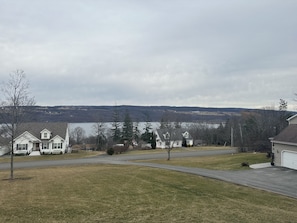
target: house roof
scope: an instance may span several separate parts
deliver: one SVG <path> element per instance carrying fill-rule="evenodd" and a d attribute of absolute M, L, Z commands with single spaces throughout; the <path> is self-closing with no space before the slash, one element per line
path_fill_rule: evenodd
<path fill-rule="evenodd" d="M 272 141 L 284 142 L 291 143 L 297 143 L 297 124 L 292 124 L 288 126 L 284 129 L 284 130 L 272 139 Z"/>
<path fill-rule="evenodd" d="M 288 123 L 289 122 L 297 117 L 297 114 L 296 114 L 292 116 L 288 118 L 287 119 Z"/>
<path fill-rule="evenodd" d="M 23 123 L 18 127 L 18 131 L 16 135 L 17 137 L 19 136 L 26 131 L 27 131 L 33 135 L 38 138 L 40 138 L 40 132 L 45 129 L 51 131 L 52 135 L 52 137 L 56 137 L 54 136 L 58 135 L 63 138 L 65 138 L 66 130 L 68 126 L 68 124 L 67 123 L 57 122 L 49 123 L 51 122 L 43 122 L 41 123 L 35 122 L 33 123 Z"/>
<path fill-rule="evenodd" d="M 165 141 L 165 136 L 167 133 L 171 134 L 170 139 L 171 140 L 183 140 L 183 134 L 188 131 L 181 129 L 169 129 L 171 130 L 165 129 L 158 129 L 156 130 L 159 136 L 162 141 Z M 191 135 L 189 133 L 189 137 L 186 139 L 192 139 Z"/>

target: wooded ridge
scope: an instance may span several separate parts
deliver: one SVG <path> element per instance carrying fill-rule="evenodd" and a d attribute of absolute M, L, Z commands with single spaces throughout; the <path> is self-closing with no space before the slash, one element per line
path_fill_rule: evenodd
<path fill-rule="evenodd" d="M 26 121 L 45 122 L 67 122 L 71 123 L 90 122 L 112 122 L 115 112 L 117 112 L 122 120 L 127 111 L 134 122 L 144 122 L 149 121 L 154 122 L 158 122 L 165 116 L 169 117 L 172 121 L 185 122 L 196 122 L 219 123 L 224 122 L 232 116 L 239 116 L 243 112 L 253 111 L 255 109 L 233 108 L 218 108 L 196 107 L 186 107 L 164 106 L 136 106 L 122 105 L 118 106 L 35 106 L 25 109 L 29 115 Z"/>

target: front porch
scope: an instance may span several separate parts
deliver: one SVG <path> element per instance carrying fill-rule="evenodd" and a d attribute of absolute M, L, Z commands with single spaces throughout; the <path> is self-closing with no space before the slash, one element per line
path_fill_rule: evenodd
<path fill-rule="evenodd" d="M 31 156 L 40 156 L 40 154 L 41 156 L 40 151 L 33 151 L 28 155 Z"/>

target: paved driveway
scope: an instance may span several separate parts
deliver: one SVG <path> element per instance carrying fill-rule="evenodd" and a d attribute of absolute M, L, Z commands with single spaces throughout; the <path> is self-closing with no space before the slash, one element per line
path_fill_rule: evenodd
<path fill-rule="evenodd" d="M 210 170 L 198 168 L 192 168 L 176 166 L 158 164 L 148 163 L 138 163 L 135 165 L 140 165 L 171 170 L 193 174 L 206 177 L 224 181 L 234 183 L 240 185 L 251 187 L 292 197 L 297 199 L 297 171 L 292 170 L 284 168 L 272 167 L 265 168 L 261 169 L 255 169 L 239 171 L 224 171 Z"/>
<path fill-rule="evenodd" d="M 139 155 L 128 156 L 130 155 L 101 156 L 89 158 L 70 160 L 35 161 L 33 162 L 18 162 L 14 163 L 15 169 L 22 168 L 32 168 L 52 166 L 77 165 L 92 164 L 111 164 L 132 165 L 149 166 L 147 167 L 160 168 L 175 171 L 183 172 L 216 179 L 237 184 L 260 189 L 276 193 L 295 198 L 297 199 L 297 171 L 291 170 L 284 168 L 271 167 L 260 169 L 255 169 L 239 171 L 225 171 L 211 170 L 199 168 L 193 168 L 177 166 L 148 163 L 131 162 L 132 160 L 157 159 L 164 158 L 165 160 L 167 156 L 166 152 L 161 154 Z M 235 150 L 219 150 L 215 151 L 208 151 L 177 153 L 172 153 L 172 157 L 201 156 L 224 154 L 230 154 L 235 152 Z M 0 163 L 0 170 L 9 169 L 10 167 L 9 163 Z"/>

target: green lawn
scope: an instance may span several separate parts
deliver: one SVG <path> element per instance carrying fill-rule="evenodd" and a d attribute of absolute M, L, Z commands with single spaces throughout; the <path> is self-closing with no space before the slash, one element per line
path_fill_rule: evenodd
<path fill-rule="evenodd" d="M 0 222 L 46 222 L 101 222 L 169 222 L 249 222 L 296 222 L 297 216 L 297 200 L 267 192 L 183 173 L 146 167 L 109 165 L 86 165 L 74 167 L 62 167 L 20 170 L 15 171 L 16 180 L 12 181 L 7 180 L 10 171 L 0 171 Z"/>
<path fill-rule="evenodd" d="M 160 160 L 146 160 L 140 162 L 147 162 L 163 164 L 182 166 L 189 167 L 196 167 L 209 169 L 220 170 L 232 170 L 249 169 L 249 167 L 242 167 L 240 163 L 246 162 L 250 164 L 264 163 L 272 161 L 266 157 L 266 153 L 234 153 L 236 154 L 219 155 L 213 156 L 197 157 L 177 158 L 173 158 L 169 161 L 165 160 L 166 159 Z"/>

